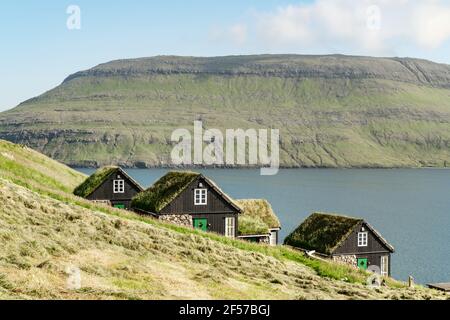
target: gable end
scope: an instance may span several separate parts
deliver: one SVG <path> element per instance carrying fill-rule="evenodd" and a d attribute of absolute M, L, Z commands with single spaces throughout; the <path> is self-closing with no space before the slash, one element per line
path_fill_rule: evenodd
<path fill-rule="evenodd" d="M 210 180 L 202 175 L 199 175 L 196 179 L 189 184 L 186 188 L 169 203 L 165 207 L 161 209 L 160 214 L 207 214 L 230 213 L 240 213 L 241 209 L 233 202 L 233 200 L 224 193 Z M 207 201 L 206 205 L 194 205 L 194 193 L 196 189 L 203 189 L 203 188 L 207 189 Z"/>
<path fill-rule="evenodd" d="M 389 253 L 393 253 L 394 249 L 374 228 L 370 226 L 367 222 L 363 221 L 356 225 L 353 229 L 348 235 L 331 253 L 332 255 L 341 254 L 373 253 L 384 252 Z M 367 246 L 358 246 L 358 234 L 361 232 L 366 232 L 368 236 L 367 239 Z"/>

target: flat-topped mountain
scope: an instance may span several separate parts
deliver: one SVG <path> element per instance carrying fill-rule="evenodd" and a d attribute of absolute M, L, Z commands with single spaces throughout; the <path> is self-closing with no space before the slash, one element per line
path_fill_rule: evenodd
<path fill-rule="evenodd" d="M 417 59 L 405 58 L 378 58 L 345 56 L 341 55 L 319 56 L 287 55 L 261 55 L 257 56 L 200 57 L 159 56 L 152 58 L 145 58 L 125 60 L 119 60 L 100 65 L 89 70 L 76 73 L 68 77 L 65 82 L 81 77 L 140 76 L 159 74 L 196 74 L 219 75 L 242 75 L 275 76 L 290 78 L 305 77 L 359 79 L 369 78 L 378 79 L 383 79 L 444 87 L 448 88 L 450 84 L 450 66 Z"/>
<path fill-rule="evenodd" d="M 27 145 L 69 165 L 88 166 L 115 164 L 132 167 L 168 166 L 173 143 L 169 140 L 173 130 L 179 128 L 192 129 L 194 120 L 202 120 L 205 127 L 222 129 L 277 128 L 281 130 L 281 165 L 287 167 L 413 167 L 432 166 L 441 167 L 450 165 L 450 66 L 412 58 L 380 58 L 345 56 L 258 55 L 202 58 L 166 56 L 114 61 L 69 76 L 61 85 L 10 110 L 0 114 L 0 138 Z"/>

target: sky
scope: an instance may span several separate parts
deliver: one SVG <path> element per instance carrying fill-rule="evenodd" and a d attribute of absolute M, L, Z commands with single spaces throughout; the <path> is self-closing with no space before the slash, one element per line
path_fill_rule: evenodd
<path fill-rule="evenodd" d="M 415 57 L 450 64 L 450 0 L 229 0 L 167 0 L 163 1 L 121 0 L 74 0 L 70 1 L 52 0 L 19 0 L 0 3 L 0 111 L 10 109 L 25 100 L 38 95 L 58 85 L 70 74 L 116 59 L 143 57 L 162 55 L 213 56 L 245 54 L 280 53 L 315 54 L 344 54 L 357 55 Z"/>

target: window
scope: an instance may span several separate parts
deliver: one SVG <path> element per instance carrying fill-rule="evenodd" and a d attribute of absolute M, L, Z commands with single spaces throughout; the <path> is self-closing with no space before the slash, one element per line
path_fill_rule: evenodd
<path fill-rule="evenodd" d="M 381 275 L 384 276 L 388 276 L 389 274 L 389 256 L 382 256 L 381 259 Z"/>
<path fill-rule="evenodd" d="M 227 237 L 234 238 L 235 236 L 235 218 L 233 217 L 229 217 L 225 218 L 225 236 Z"/>
<path fill-rule="evenodd" d="M 358 247 L 367 247 L 368 245 L 368 232 L 359 232 L 358 235 Z"/>
<path fill-rule="evenodd" d="M 195 189 L 194 194 L 194 204 L 197 205 L 207 205 L 207 189 Z"/>
<path fill-rule="evenodd" d="M 116 194 L 121 194 L 125 193 L 125 181 L 123 180 L 114 180 L 113 183 L 113 192 Z"/>

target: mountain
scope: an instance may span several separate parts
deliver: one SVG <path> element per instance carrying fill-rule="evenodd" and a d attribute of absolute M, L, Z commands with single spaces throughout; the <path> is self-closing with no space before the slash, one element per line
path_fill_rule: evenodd
<path fill-rule="evenodd" d="M 169 140 L 174 129 L 185 128 L 191 131 L 195 120 L 202 120 L 205 128 L 231 129 L 268 128 L 280 129 L 281 138 L 280 153 L 282 167 L 447 167 L 450 163 L 450 66 L 417 59 L 403 58 L 379 58 L 344 56 L 259 55 L 203 58 L 166 56 L 114 61 L 69 76 L 61 85 L 10 110 L 0 114 L 0 138 L 14 142 L 24 144 L 66 164 L 74 166 L 98 166 L 108 164 L 117 164 L 128 167 L 170 166 L 170 153 L 174 144 Z"/>
<path fill-rule="evenodd" d="M 0 247 L 0 299 L 446 299 L 446 294 L 418 286 L 411 290 L 404 284 L 388 278 L 386 286 L 374 289 L 366 285 L 368 274 L 343 265 L 308 258 L 301 253 L 283 246 L 273 247 L 244 242 L 164 223 L 129 212 L 96 204 L 72 195 L 72 190 L 85 176 L 28 148 L 0 140 L 0 236 L 2 243 Z"/>

